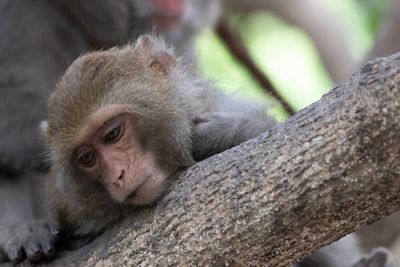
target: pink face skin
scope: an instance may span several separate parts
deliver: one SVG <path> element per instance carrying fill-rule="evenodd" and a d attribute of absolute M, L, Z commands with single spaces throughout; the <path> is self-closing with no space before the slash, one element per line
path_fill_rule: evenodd
<path fill-rule="evenodd" d="M 112 198 L 117 201 L 137 205 L 149 204 L 157 199 L 162 192 L 164 180 L 169 176 L 158 165 L 153 153 L 144 149 L 143 145 L 135 131 L 135 119 L 134 115 L 119 108 L 117 109 L 110 108 L 96 113 L 91 119 L 87 126 L 83 130 L 78 140 L 82 140 L 75 150 L 73 155 L 75 164 L 85 173 L 91 178 L 99 180 L 108 190 Z"/>
<path fill-rule="evenodd" d="M 153 12 L 150 17 L 161 29 L 166 30 L 172 30 L 176 28 L 180 23 L 186 11 L 187 7 L 187 0 L 151 0 L 149 1 L 153 8 Z"/>

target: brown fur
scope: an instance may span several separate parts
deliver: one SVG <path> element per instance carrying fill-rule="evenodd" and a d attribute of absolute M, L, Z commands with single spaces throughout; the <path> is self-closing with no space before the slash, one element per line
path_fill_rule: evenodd
<path fill-rule="evenodd" d="M 229 148 L 258 135 L 272 126 L 274 122 L 265 115 L 265 107 L 261 104 L 239 101 L 216 90 L 211 83 L 203 80 L 177 58 L 173 50 L 166 45 L 163 41 L 151 36 L 143 36 L 133 45 L 97 52 L 92 52 L 77 59 L 68 69 L 49 99 L 48 110 L 47 138 L 52 164 L 52 175 L 47 184 L 47 193 L 54 218 L 64 235 L 62 243 L 76 236 L 80 239 L 97 235 L 122 218 L 124 211 L 128 209 L 128 204 L 115 201 L 104 184 L 80 171 L 72 160 L 75 147 L 87 139 L 88 132 L 98 129 L 117 110 L 122 109 L 134 115 L 136 130 L 147 139 L 146 148 L 148 153 L 156 157 L 160 169 L 167 170 L 171 173 L 194 163 L 196 159 L 202 159 Z M 55 234 L 50 231 L 42 236 L 35 236 L 35 232 L 18 242 L 24 243 L 28 240 L 51 240 Z M 317 255 L 318 259 L 308 258 L 301 266 L 334 256 L 331 252 L 324 250 Z M 368 261 L 378 257 L 380 263 L 375 267 L 382 267 L 386 259 L 386 253 L 380 252 L 371 256 Z M 34 260 L 40 259 L 32 252 L 29 257 Z M 152 184 L 153 188 L 162 185 L 161 181 Z M 42 252 L 47 255 L 51 253 L 42 248 Z M 13 247 L 19 248 L 13 239 Z M 364 264 L 356 267 L 371 267 Z M 164 175 L 165 180 L 170 175 Z M 45 229 L 51 229 L 51 224 Z"/>
<path fill-rule="evenodd" d="M 49 113 L 47 135 L 53 164 L 54 176 L 50 181 L 48 189 L 57 219 L 61 224 L 69 225 L 80 236 L 100 231 L 119 218 L 124 206 L 111 199 L 104 188 L 94 181 L 86 178 L 76 171 L 70 159 L 77 135 L 98 110 L 103 110 L 110 106 L 121 105 L 137 116 L 137 130 L 146 135 L 147 141 L 146 148 L 156 156 L 159 164 L 171 172 L 193 164 L 196 156 L 192 151 L 201 151 L 195 146 L 203 146 L 202 142 L 195 142 L 203 139 L 202 132 L 195 129 L 208 129 L 203 133 L 208 135 L 209 126 L 215 127 L 213 142 L 204 154 L 210 155 L 226 149 L 257 135 L 273 125 L 272 121 L 266 117 L 263 105 L 251 105 L 243 111 L 243 103 L 217 91 L 210 83 L 201 80 L 197 74 L 188 71 L 175 54 L 162 40 L 149 36 L 142 36 L 135 44 L 99 52 L 93 52 L 79 58 L 70 66 L 58 85 L 57 89 L 50 97 L 48 107 Z M 210 124 L 208 119 L 199 120 L 203 115 L 220 113 L 226 112 L 234 115 L 220 118 L 220 123 Z M 230 123 L 236 127 L 227 127 L 236 132 L 228 141 L 225 133 L 217 127 L 225 122 Z M 247 125 L 251 121 L 253 132 L 249 135 Z M 248 118 L 249 114 L 255 115 L 254 120 Z M 115 214 L 109 214 L 111 206 Z M 104 216 L 110 220 L 103 221 Z"/>
<path fill-rule="evenodd" d="M 141 204 L 154 200 L 148 194 L 158 195 L 163 189 L 164 180 L 171 174 L 181 168 L 189 166 L 199 160 L 227 149 L 262 133 L 275 123 L 265 115 L 265 105 L 237 100 L 215 89 L 212 83 L 201 79 L 192 68 L 186 66 L 174 52 L 164 41 L 151 36 L 142 36 L 135 44 L 109 50 L 89 53 L 74 61 L 61 79 L 48 101 L 48 118 L 46 136 L 53 173 L 47 181 L 46 190 L 53 220 L 62 232 L 62 244 L 74 237 L 89 237 L 100 233 L 121 218 L 129 204 L 115 194 L 111 194 L 107 184 L 78 169 L 73 160 L 74 152 L 79 145 L 86 142 L 108 119 L 122 110 L 133 120 L 134 128 L 138 135 L 146 137 L 144 155 L 155 157 L 154 174 L 161 174 L 148 183 Z M 8 237 L 12 246 L 5 250 L 9 256 L 15 251 L 25 246 L 33 237 L 19 235 L 15 237 Z M 44 240 L 54 240 L 51 231 L 45 231 L 45 236 L 36 241 L 40 244 Z M 129 177 L 129 181 L 139 180 Z M 39 253 L 47 254 L 39 249 Z"/>
<path fill-rule="evenodd" d="M 184 13 L 185 18 L 173 30 L 154 26 L 154 17 L 149 13 L 158 6 L 151 6 L 148 1 L 136 0 L 131 1 L 95 0 L 91 1 L 69 0 L 46 0 L 34 2 L 26 0 L 4 0 L 0 6 L 0 20 L 2 41 L 0 45 L 2 54 L 0 64 L 0 90 L 3 100 L 0 104 L 0 206 L 2 213 L 0 220 L 2 227 L 6 228 L 10 225 L 22 224 L 22 229 L 31 224 L 28 220 L 45 216 L 45 211 L 40 200 L 42 186 L 41 182 L 48 171 L 48 163 L 43 161 L 44 146 L 38 131 L 38 123 L 45 118 L 45 100 L 54 87 L 55 82 L 76 57 L 88 51 L 123 44 L 142 33 L 154 31 L 166 37 L 170 43 L 174 43 L 183 54 L 193 58 L 193 46 L 194 36 L 202 29 L 211 25 L 217 17 L 219 0 L 188 0 L 187 5 L 191 7 Z M 11 234 L 12 231 L 3 230 L 0 234 L 0 250 L 5 250 L 6 260 L 19 261 L 24 258 L 24 253 L 14 253 L 32 245 L 22 242 L 27 237 Z M 13 245 L 3 245 L 1 240 L 16 240 L 8 243 Z M 0 253 L 0 261 L 4 260 Z"/>
<path fill-rule="evenodd" d="M 71 155 L 71 145 L 83 127 L 92 122 L 93 114 L 108 108 L 112 110 L 115 105 L 124 107 L 137 116 L 137 129 L 141 134 L 145 134 L 150 143 L 147 149 L 158 158 L 159 166 L 168 166 L 167 170 L 171 173 L 194 163 L 194 159 L 201 159 L 227 149 L 259 134 L 271 127 L 273 123 L 265 114 L 264 106 L 236 100 L 218 91 L 209 83 L 201 79 L 182 64 L 171 49 L 162 40 L 149 36 L 142 36 L 135 44 L 100 52 L 94 52 L 77 59 L 67 71 L 49 101 L 48 139 L 53 158 L 55 174 L 49 185 L 49 193 L 58 221 L 63 229 L 69 226 L 69 234 L 87 235 L 99 233 L 121 218 L 125 206 L 113 200 L 102 186 L 75 171 L 69 159 Z M 355 262 L 351 261 L 361 256 L 357 245 L 343 241 L 351 247 L 343 252 L 338 252 L 336 247 L 346 248 L 341 242 L 319 251 L 296 266 L 324 266 L 341 267 L 345 266 L 370 267 L 384 267 L 387 259 L 385 250 Z M 157 188 L 163 181 L 151 185 Z M 367 265 L 374 261 L 374 265 Z"/>

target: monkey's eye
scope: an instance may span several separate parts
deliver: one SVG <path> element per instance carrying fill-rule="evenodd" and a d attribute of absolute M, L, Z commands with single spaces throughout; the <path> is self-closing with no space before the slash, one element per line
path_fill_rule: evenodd
<path fill-rule="evenodd" d="M 96 156 L 94 150 L 90 147 L 83 147 L 79 149 L 77 153 L 77 160 L 79 164 L 85 167 L 90 167 L 94 165 L 96 161 Z"/>
<path fill-rule="evenodd" d="M 120 123 L 119 125 L 115 127 L 109 131 L 104 135 L 104 143 L 113 143 L 117 141 L 121 138 L 122 134 L 122 126 Z"/>

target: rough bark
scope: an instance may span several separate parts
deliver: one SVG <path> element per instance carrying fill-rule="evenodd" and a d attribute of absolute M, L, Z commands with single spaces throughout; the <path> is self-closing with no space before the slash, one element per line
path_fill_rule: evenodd
<path fill-rule="evenodd" d="M 347 78 L 352 72 L 356 70 L 358 64 L 351 54 L 349 45 L 346 42 L 345 30 L 338 19 L 333 16 L 329 10 L 322 5 L 320 1 L 312 0 L 225 0 L 227 8 L 243 12 L 249 12 L 263 10 L 269 11 L 279 16 L 288 22 L 299 27 L 305 31 L 313 41 L 317 50 L 331 77 L 336 83 L 340 82 Z"/>
<path fill-rule="evenodd" d="M 361 240 L 361 243 L 366 251 L 370 251 L 372 247 L 380 246 L 391 247 L 393 248 L 393 253 L 396 257 L 396 262 L 400 262 L 400 216 L 400 211 L 388 217 L 374 223 L 374 224 L 362 227 L 358 234 Z M 381 23 L 380 27 L 378 31 L 374 47 L 368 56 L 365 61 L 369 60 L 373 58 L 382 57 L 398 52 L 400 49 L 400 31 L 398 26 L 400 23 L 400 0 L 392 0 Z"/>
<path fill-rule="evenodd" d="M 51 265 L 58 266 L 224 266 L 288 266 L 313 251 L 355 230 L 361 225 L 372 222 L 397 210 L 400 203 L 400 142 L 400 53 L 391 57 L 370 62 L 349 80 L 333 89 L 319 101 L 306 108 L 285 122 L 259 137 L 195 165 L 179 176 L 169 192 L 156 206 L 133 212 L 124 222 L 108 231 L 89 245 L 80 250 L 67 253 Z"/>

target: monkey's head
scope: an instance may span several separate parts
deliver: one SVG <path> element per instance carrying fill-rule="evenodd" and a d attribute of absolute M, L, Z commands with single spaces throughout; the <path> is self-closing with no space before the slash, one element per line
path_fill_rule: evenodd
<path fill-rule="evenodd" d="M 64 173 L 67 178 L 79 183 L 87 182 L 101 184 L 116 202 L 131 204 L 145 204 L 153 202 L 160 194 L 167 177 L 181 168 L 193 164 L 191 153 L 191 136 L 192 120 L 196 115 L 191 102 L 193 97 L 186 87 L 185 74 L 178 60 L 164 42 L 151 36 L 146 35 L 139 38 L 135 44 L 100 52 L 93 52 L 80 57 L 70 66 L 50 97 L 48 103 L 48 118 L 46 134 L 54 171 Z"/>

